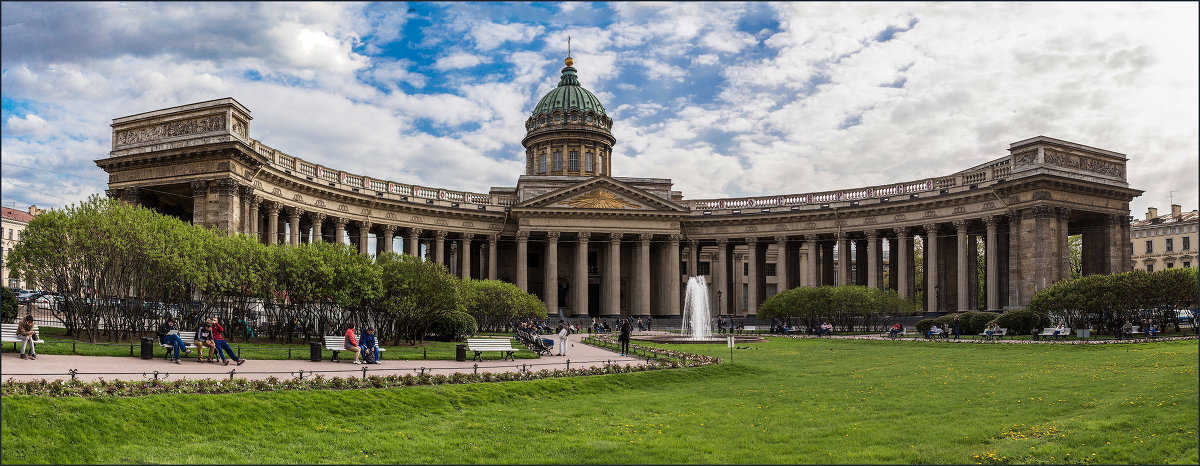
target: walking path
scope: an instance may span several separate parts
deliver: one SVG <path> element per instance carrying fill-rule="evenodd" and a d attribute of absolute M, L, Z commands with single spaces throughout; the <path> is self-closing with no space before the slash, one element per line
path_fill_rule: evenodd
<path fill-rule="evenodd" d="M 148 380 L 156 377 L 167 380 L 212 378 L 216 379 L 229 378 L 232 370 L 234 377 L 254 380 L 274 377 L 284 379 L 297 377 L 303 371 L 306 378 L 316 373 L 326 377 L 362 377 L 364 367 L 369 375 L 399 375 L 424 373 L 441 374 L 483 372 L 509 372 L 563 369 L 569 368 L 600 367 L 607 364 L 630 365 L 643 365 L 646 360 L 621 356 L 614 352 L 581 343 L 587 335 L 575 334 L 568 337 L 569 346 L 567 356 L 543 356 L 539 359 L 467 361 L 441 360 L 381 360 L 380 364 L 353 365 L 350 358 L 343 357 L 341 363 L 333 363 L 327 359 L 320 362 L 304 360 L 249 360 L 240 367 L 231 362 L 228 366 L 217 363 L 199 363 L 192 359 L 185 359 L 178 365 L 162 358 L 147 360 L 130 357 L 60 355 L 39 355 L 36 360 L 20 359 L 15 352 L 0 353 L 0 381 L 12 379 L 16 381 L 70 379 L 70 370 L 77 370 L 76 378 L 81 381 L 114 380 Z"/>

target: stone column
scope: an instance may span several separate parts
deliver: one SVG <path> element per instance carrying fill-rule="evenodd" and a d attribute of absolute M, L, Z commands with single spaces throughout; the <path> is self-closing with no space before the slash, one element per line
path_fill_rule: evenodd
<path fill-rule="evenodd" d="M 313 243 L 322 242 L 324 241 L 322 228 L 322 224 L 327 215 L 322 213 L 312 213 L 310 217 L 313 227 Z"/>
<path fill-rule="evenodd" d="M 683 236 L 678 234 L 669 236 L 669 241 L 667 253 L 668 260 L 667 265 L 667 278 L 665 292 L 667 296 L 667 311 L 659 314 L 668 315 L 681 315 L 682 311 L 680 305 L 681 292 L 680 285 L 681 283 L 679 265 L 680 253 L 680 241 L 682 241 Z"/>
<path fill-rule="evenodd" d="M 250 204 L 249 200 L 253 193 L 253 187 L 245 185 L 238 185 L 236 188 L 236 193 L 239 199 L 240 212 L 237 230 L 238 232 L 249 236 L 251 232 L 250 227 L 251 223 L 250 216 Z"/>
<path fill-rule="evenodd" d="M 1009 286 L 1007 292 L 1009 296 L 1008 306 L 1016 306 L 1020 305 L 1022 294 L 1022 277 L 1021 273 L 1022 261 L 1021 253 L 1022 249 L 1021 241 L 1023 220 L 1024 214 L 1019 210 L 1011 209 L 1007 211 L 1009 230 L 1009 257 L 1008 262 L 1009 268 L 1007 272 Z"/>
<path fill-rule="evenodd" d="M 881 288 L 880 283 L 879 269 L 880 257 L 878 253 L 878 233 L 874 230 L 870 230 L 866 232 L 867 262 L 867 277 L 866 286 L 873 288 Z"/>
<path fill-rule="evenodd" d="M 360 221 L 359 236 L 359 253 L 364 255 L 369 254 L 368 244 L 369 234 L 372 224 L 369 220 Z"/>
<path fill-rule="evenodd" d="M 377 241 L 377 256 L 394 251 L 393 242 L 396 225 L 386 225 L 380 225 L 382 232 L 382 241 Z"/>
<path fill-rule="evenodd" d="M 443 264 L 445 252 L 444 247 L 446 232 L 439 230 L 435 232 L 434 262 L 438 264 Z"/>
<path fill-rule="evenodd" d="M 498 279 L 498 266 L 497 262 L 498 250 L 497 251 L 498 246 L 499 234 L 493 234 L 488 236 L 488 280 L 494 280 Z"/>
<path fill-rule="evenodd" d="M 925 274 L 926 282 L 926 312 L 936 312 L 939 310 L 938 305 L 938 288 L 939 283 L 937 279 L 938 273 L 938 243 L 937 239 L 938 233 L 938 224 L 926 224 L 924 227 L 926 231 L 926 240 L 927 248 L 923 251 L 926 264 Z"/>
<path fill-rule="evenodd" d="M 636 311 L 632 314 L 643 315 L 650 315 L 650 285 L 651 281 L 650 262 L 650 242 L 653 234 L 644 233 L 639 235 L 638 262 L 637 266 L 638 272 L 635 286 L 637 290 L 636 296 L 638 300 Z"/>
<path fill-rule="evenodd" d="M 898 248 L 896 240 L 894 237 L 884 236 L 884 242 L 886 242 L 889 254 L 887 280 L 885 284 L 883 285 L 885 289 L 892 290 L 897 290 L 899 289 L 897 281 L 897 254 Z"/>
<path fill-rule="evenodd" d="M 420 249 L 419 238 L 423 231 L 421 228 L 410 228 L 408 242 L 409 250 L 409 254 L 418 258 L 420 257 Z"/>
<path fill-rule="evenodd" d="M 997 262 L 999 241 L 997 225 L 998 221 L 995 216 L 989 215 L 983 219 L 986 225 L 985 260 L 986 308 L 991 311 L 1000 309 Z"/>
<path fill-rule="evenodd" d="M 838 279 L 836 285 L 848 285 L 852 283 L 851 264 L 851 253 L 848 241 L 844 232 L 837 233 L 838 261 Z"/>
<path fill-rule="evenodd" d="M 288 218 L 289 232 L 289 244 L 296 247 L 299 243 L 300 234 L 299 227 L 300 218 L 303 213 L 303 210 L 294 206 L 286 206 L 285 209 Z"/>
<path fill-rule="evenodd" d="M 238 224 L 241 213 L 240 206 L 238 200 L 238 184 L 232 179 L 221 179 L 216 181 L 217 205 L 216 218 L 209 218 L 212 214 L 206 215 L 206 221 L 231 234 L 238 231 Z"/>
<path fill-rule="evenodd" d="M 472 259 L 471 250 L 473 237 L 476 236 L 472 233 L 462 233 L 460 250 L 461 260 L 461 279 L 472 279 L 471 269 L 472 271 Z"/>
<path fill-rule="evenodd" d="M 747 246 L 747 275 L 746 297 L 747 302 L 746 311 L 747 314 L 757 314 L 757 307 L 759 300 L 759 290 L 758 283 L 759 281 L 758 240 L 755 236 L 746 238 Z"/>
<path fill-rule="evenodd" d="M 264 201 L 264 206 L 267 210 L 268 221 L 267 244 L 278 244 L 278 235 L 279 213 L 280 206 L 278 202 L 274 201 Z"/>
<path fill-rule="evenodd" d="M 897 246 L 895 250 L 889 252 L 894 265 L 893 272 L 896 276 L 897 290 L 900 297 L 906 300 L 911 300 L 912 296 L 908 285 L 913 267 L 909 263 L 909 254 L 913 249 L 908 236 L 909 231 L 909 227 L 897 227 L 893 229 L 897 235 L 896 242 Z"/>
<path fill-rule="evenodd" d="M 808 269 L 808 286 L 813 287 L 817 287 L 821 285 L 821 278 L 818 271 L 819 267 L 817 251 L 819 247 L 818 242 L 818 235 L 813 234 L 804 235 L 809 256 L 807 261 Z"/>
<path fill-rule="evenodd" d="M 781 293 L 788 290 L 789 283 L 788 278 L 789 256 L 788 239 L 786 235 L 779 235 L 775 237 L 777 250 L 776 273 L 777 289 L 777 293 Z"/>
<path fill-rule="evenodd" d="M 249 217 L 250 221 L 248 234 L 257 241 L 262 242 L 262 241 L 259 231 L 260 220 L 259 215 L 259 204 L 260 198 L 252 192 L 248 195 L 249 211 Z"/>
<path fill-rule="evenodd" d="M 1056 281 L 1070 279 L 1071 272 L 1070 268 L 1069 237 L 1069 221 L 1071 209 L 1063 207 L 1059 207 L 1055 210 L 1057 223 L 1055 231 L 1057 246 L 1057 253 L 1059 257 L 1058 271 L 1059 273 Z"/>
<path fill-rule="evenodd" d="M 607 309 L 605 309 L 605 314 L 610 315 L 620 315 L 620 247 L 622 234 L 618 233 L 611 233 L 609 237 L 608 258 L 608 266 L 603 278 L 604 287 L 607 297 Z"/>
<path fill-rule="evenodd" d="M 689 243 L 688 277 L 690 278 L 698 275 L 699 249 L 699 243 L 695 240 L 690 240 Z"/>
<path fill-rule="evenodd" d="M 558 241 L 561 233 L 557 231 L 550 231 L 545 234 L 547 234 L 547 241 L 545 247 L 545 258 L 543 262 L 544 280 L 544 289 L 543 296 L 546 303 L 548 314 L 552 316 L 557 314 L 558 304 Z"/>
<path fill-rule="evenodd" d="M 953 223 L 956 229 L 957 241 L 956 245 L 957 259 L 956 275 L 957 295 L 956 300 L 957 310 L 962 312 L 973 310 L 969 298 L 970 283 L 968 280 L 968 232 L 969 222 L 966 220 L 955 220 Z"/>
<path fill-rule="evenodd" d="M 730 307 L 727 303 L 732 299 L 729 285 L 731 281 L 729 264 L 731 259 L 731 254 L 728 247 L 728 239 L 721 238 L 717 240 L 717 248 L 715 257 L 717 266 L 713 272 L 714 289 L 717 295 L 717 304 L 714 309 L 715 314 L 725 314 L 729 312 Z"/>
<path fill-rule="evenodd" d="M 1114 215 L 1107 215 L 1105 219 L 1105 228 L 1108 241 L 1103 254 L 1107 261 L 1107 273 L 1124 273 L 1122 255 L 1127 246 L 1122 242 L 1121 222 L 1124 216 Z"/>
<path fill-rule="evenodd" d="M 206 225 L 207 202 L 208 190 L 208 181 L 202 180 L 197 180 L 190 183 L 193 195 L 193 225 L 198 225 L 202 226 Z"/>
<path fill-rule="evenodd" d="M 528 283 L 528 243 L 529 231 L 518 231 L 516 235 L 517 247 L 516 255 L 517 269 L 517 287 L 523 291 L 529 292 Z"/>
<path fill-rule="evenodd" d="M 588 249 L 591 232 L 579 232 L 577 235 L 577 242 L 575 251 L 574 272 L 572 280 L 573 298 L 573 315 L 584 315 L 588 314 Z"/>
<path fill-rule="evenodd" d="M 334 234 L 333 243 L 341 245 L 346 244 L 345 228 L 348 221 L 345 217 L 334 217 L 330 219 L 334 225 Z"/>

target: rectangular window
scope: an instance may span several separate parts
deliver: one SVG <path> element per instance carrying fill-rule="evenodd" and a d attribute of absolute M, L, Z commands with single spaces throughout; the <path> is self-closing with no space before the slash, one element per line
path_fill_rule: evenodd
<path fill-rule="evenodd" d="M 1183 267 L 1185 268 L 1189 268 L 1191 267 L 1191 263 L 1188 261 L 1184 261 L 1183 263 Z"/>
<path fill-rule="evenodd" d="M 776 270 L 777 264 L 773 263 L 769 263 L 767 264 L 766 265 L 766 276 L 776 276 Z"/>
<path fill-rule="evenodd" d="M 595 172 L 594 166 L 595 166 L 594 162 L 594 158 L 592 153 L 589 152 L 585 154 L 584 158 L 585 162 L 585 172 Z"/>
<path fill-rule="evenodd" d="M 1165 241 L 1165 251 L 1169 252 L 1174 250 L 1173 249 L 1173 238 L 1166 238 Z"/>
<path fill-rule="evenodd" d="M 1153 253 L 1153 244 L 1152 240 L 1148 240 L 1146 241 L 1145 242 L 1145 254 L 1149 254 Z"/>
<path fill-rule="evenodd" d="M 700 261 L 702 262 L 698 262 L 698 268 L 697 273 L 702 276 L 711 274 L 710 267 L 710 262 Z"/>
<path fill-rule="evenodd" d="M 597 171 L 601 174 L 606 174 L 605 171 L 604 158 L 601 154 L 597 154 Z"/>
<path fill-rule="evenodd" d="M 1190 237 L 1188 236 L 1183 236 L 1182 239 L 1182 250 L 1190 250 Z"/>
<path fill-rule="evenodd" d="M 743 265 L 743 275 L 748 275 L 748 262 L 744 262 Z"/>
<path fill-rule="evenodd" d="M 547 172 L 547 154 L 541 154 L 538 158 L 539 168 L 537 173 L 544 174 Z"/>
<path fill-rule="evenodd" d="M 8 231 L 8 239 L 11 240 L 13 239 L 13 229 L 10 228 Z"/>
<path fill-rule="evenodd" d="M 562 159 L 561 152 L 556 151 L 553 155 L 553 167 L 552 171 L 557 173 L 562 171 Z"/>
<path fill-rule="evenodd" d="M 1170 262 L 1166 263 L 1166 268 L 1169 269 L 1173 268 L 1174 267 L 1174 263 L 1173 262 Z"/>
<path fill-rule="evenodd" d="M 1153 264 L 1147 264 L 1146 267 L 1147 272 L 1153 272 L 1154 270 Z"/>
<path fill-rule="evenodd" d="M 576 151 L 571 151 L 569 154 L 569 160 L 568 164 L 569 170 L 575 172 L 579 171 L 579 153 Z"/>
<path fill-rule="evenodd" d="M 685 275 L 689 272 L 687 266 L 688 262 L 686 261 L 681 261 L 680 265 L 680 269 L 681 273 Z"/>
<path fill-rule="evenodd" d="M 766 297 L 768 298 L 777 294 L 777 289 L 778 289 L 776 284 L 767 284 L 765 288 Z"/>

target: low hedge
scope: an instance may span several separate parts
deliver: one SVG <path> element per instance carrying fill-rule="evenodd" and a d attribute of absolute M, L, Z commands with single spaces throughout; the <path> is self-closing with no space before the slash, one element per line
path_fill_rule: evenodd
<path fill-rule="evenodd" d="M 1049 318 L 1041 313 L 1028 309 L 1012 309 L 998 316 L 995 320 L 1000 328 L 1008 328 L 1008 334 L 1013 335 L 1028 335 L 1034 333 L 1034 330 L 1040 330 L 1045 327 L 1051 325 Z"/>

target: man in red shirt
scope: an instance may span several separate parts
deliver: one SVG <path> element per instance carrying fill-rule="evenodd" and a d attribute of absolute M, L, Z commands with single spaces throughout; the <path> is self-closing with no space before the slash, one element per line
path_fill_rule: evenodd
<path fill-rule="evenodd" d="M 223 335 L 224 328 L 218 322 L 216 318 L 210 318 L 209 321 L 212 331 L 213 339 L 216 345 L 218 351 L 218 355 L 225 366 L 229 363 L 224 354 L 228 354 L 229 358 L 235 361 L 238 366 L 242 364 L 246 361 L 238 357 L 232 350 L 228 343 L 224 340 Z"/>

